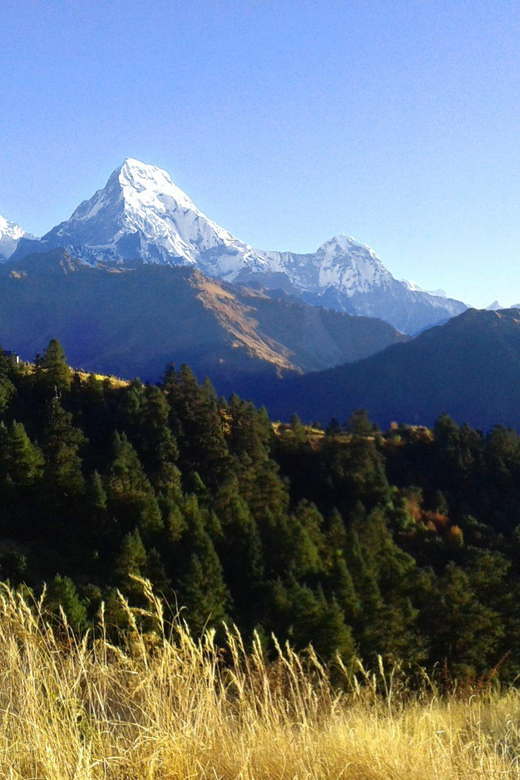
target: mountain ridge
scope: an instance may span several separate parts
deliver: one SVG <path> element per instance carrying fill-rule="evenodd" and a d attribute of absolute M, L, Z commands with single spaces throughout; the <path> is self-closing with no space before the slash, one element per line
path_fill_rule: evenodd
<path fill-rule="evenodd" d="M 222 391 L 233 392 L 234 382 L 255 376 L 315 370 L 373 353 L 394 342 L 409 339 L 383 321 L 356 317 L 307 305 L 300 300 L 269 291 L 230 284 L 206 276 L 197 268 L 141 263 L 88 265 L 74 258 L 62 249 L 56 249 L 46 254 L 36 254 L 0 265 L 0 341 L 26 358 L 32 358 L 53 336 L 61 340 L 73 365 L 97 372 L 157 381 L 169 362 L 190 363 L 200 378 L 208 374 Z"/>
<path fill-rule="evenodd" d="M 286 419 L 296 410 L 305 421 L 317 419 L 326 424 L 333 416 L 343 421 L 357 408 L 366 408 L 371 416 L 386 429 L 392 421 L 417 425 L 430 425 L 444 412 L 460 423 L 466 422 L 475 427 L 488 428 L 500 423 L 520 430 L 520 409 L 518 389 L 520 385 L 520 309 L 513 308 L 499 311 L 470 309 L 443 325 L 432 328 L 406 343 L 392 345 L 377 354 L 361 360 L 272 385 L 264 393 L 263 401 L 273 415 Z"/>

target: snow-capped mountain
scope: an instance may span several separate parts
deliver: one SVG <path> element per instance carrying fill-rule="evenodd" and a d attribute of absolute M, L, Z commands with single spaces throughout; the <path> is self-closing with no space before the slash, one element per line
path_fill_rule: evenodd
<path fill-rule="evenodd" d="M 147 263 L 196 266 L 207 275 L 238 283 L 257 283 L 266 288 L 283 290 L 313 304 L 350 313 L 378 317 L 385 320 L 404 332 L 412 334 L 466 310 L 465 304 L 416 288 L 395 279 L 372 249 L 345 235 L 339 235 L 322 244 L 315 253 L 304 254 L 257 250 L 237 238 L 204 215 L 181 189 L 175 185 L 167 172 L 157 167 L 129 158 L 110 175 L 106 186 L 80 205 L 68 220 L 55 227 L 38 241 L 21 240 L 14 258 L 63 246 L 73 256 L 93 265 L 100 261 L 124 262 L 140 259 Z"/>
<path fill-rule="evenodd" d="M 357 292 L 367 292 L 376 287 L 385 287 L 393 278 L 370 247 L 364 245 L 345 235 L 340 234 L 321 245 L 314 254 L 300 254 L 288 252 L 262 252 L 268 263 L 270 272 L 286 274 L 296 289 L 302 292 L 312 293 L 333 288 L 350 297 Z M 246 274 L 242 270 L 237 278 L 244 279 Z"/>
<path fill-rule="evenodd" d="M 0 215 L 0 262 L 9 258 L 15 251 L 21 238 L 25 236 L 26 232 L 18 225 L 7 220 L 7 219 Z"/>
<path fill-rule="evenodd" d="M 92 198 L 81 203 L 68 220 L 60 224 L 43 236 L 39 247 L 24 244 L 24 255 L 27 249 L 41 251 L 62 246 L 73 256 L 90 264 L 109 260 L 117 262 L 141 259 L 146 262 L 196 266 L 208 274 L 227 279 L 234 277 L 244 265 L 251 269 L 264 270 L 265 264 L 252 248 L 237 239 L 202 213 L 185 193 L 173 183 L 168 173 L 160 168 L 127 158 L 123 164 L 113 172 L 104 188 L 96 192 Z"/>
<path fill-rule="evenodd" d="M 414 335 L 431 326 L 443 322 L 469 308 L 463 303 L 449 298 L 441 291 L 430 293 L 394 278 L 371 248 L 342 233 L 321 245 L 314 254 L 302 255 L 291 253 L 266 252 L 262 254 L 270 261 L 270 274 L 260 274 L 243 269 L 237 277 L 237 281 L 268 280 L 267 286 L 281 286 L 286 290 L 290 281 L 290 290 L 297 293 L 306 302 L 353 314 L 380 318 L 392 324 L 402 332 Z"/>

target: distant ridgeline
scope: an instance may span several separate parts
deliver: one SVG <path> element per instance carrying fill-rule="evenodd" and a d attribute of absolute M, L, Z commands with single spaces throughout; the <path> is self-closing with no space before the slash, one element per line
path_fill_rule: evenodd
<path fill-rule="evenodd" d="M 413 424 L 430 425 L 443 413 L 447 413 L 460 424 L 466 422 L 475 427 L 488 430 L 498 423 L 520 430 L 520 309 L 515 308 L 501 311 L 469 310 L 441 326 L 429 329 L 413 340 L 389 347 L 365 359 L 267 385 L 256 392 L 251 388 L 250 396 L 266 405 L 272 416 L 287 419 L 295 409 L 305 421 L 318 419 L 325 424 L 332 416 L 345 420 L 357 407 L 366 408 L 379 425 L 386 428 L 395 420 Z"/>
<path fill-rule="evenodd" d="M 81 633 L 94 619 L 103 599 L 110 622 L 125 627 L 117 596 L 117 588 L 138 608 L 144 602 L 134 575 L 146 576 L 174 611 L 180 607 L 195 633 L 208 624 L 221 630 L 222 620 L 235 621 L 248 638 L 256 628 L 269 653 L 271 632 L 298 648 L 311 641 L 324 660 L 338 652 L 347 663 L 356 653 L 371 664 L 375 653 L 432 669 L 438 663 L 446 675 L 468 678 L 497 673 L 509 681 L 520 672 L 520 437 L 500 426 L 484 435 L 443 415 L 432 429 L 399 427 L 383 435 L 358 411 L 343 426 L 333 422 L 326 431 L 303 426 L 296 416 L 286 426 L 273 426 L 264 412 L 235 396 L 219 401 L 210 383 L 199 384 L 188 367 L 168 369 L 160 386 L 115 382 L 69 371 L 60 343 L 53 340 L 32 367 L 0 354 L 0 571 L 3 579 L 39 592 L 46 581 L 45 605 L 51 614 L 61 602 L 73 628 Z"/>

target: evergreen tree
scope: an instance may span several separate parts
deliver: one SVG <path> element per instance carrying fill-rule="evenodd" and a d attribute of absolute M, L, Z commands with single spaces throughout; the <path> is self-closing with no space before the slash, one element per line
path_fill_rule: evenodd
<path fill-rule="evenodd" d="M 45 350 L 42 358 L 38 361 L 36 377 L 38 385 L 44 392 L 47 398 L 59 398 L 70 390 L 71 386 L 71 374 L 62 345 L 58 340 L 52 339 Z"/>
<path fill-rule="evenodd" d="M 79 597 L 75 586 L 72 580 L 68 577 L 63 577 L 58 574 L 49 586 L 45 598 L 44 605 L 51 612 L 59 615 L 61 607 L 65 615 L 68 623 L 74 632 L 78 633 L 85 627 L 87 618 L 87 610 L 83 602 Z"/>
<path fill-rule="evenodd" d="M 298 415 L 299 414 L 294 413 L 291 418 L 290 423 L 290 428 L 292 436 L 292 442 L 296 447 L 300 447 L 308 442 L 308 437 L 307 432 Z"/>
<path fill-rule="evenodd" d="M 229 592 L 224 582 L 223 573 L 217 554 L 209 536 L 201 530 L 197 535 L 196 543 L 178 585 L 178 597 L 180 605 L 186 607 L 186 618 L 190 626 L 196 635 L 200 635 L 206 626 L 219 626 L 225 620 L 230 602 Z"/>
<path fill-rule="evenodd" d="M 122 541 L 119 553 L 116 559 L 115 572 L 117 583 L 127 597 L 137 600 L 138 603 L 142 601 L 143 594 L 141 586 L 132 577 L 144 577 L 146 572 L 147 556 L 139 531 L 136 529 L 125 536 Z"/>
<path fill-rule="evenodd" d="M 8 407 L 16 393 L 16 389 L 12 381 L 11 376 L 13 372 L 13 367 L 11 362 L 0 347 L 0 414 L 3 414 Z"/>
<path fill-rule="evenodd" d="M 23 424 L 14 421 L 8 429 L 2 422 L 0 426 L 0 467 L 1 479 L 17 487 L 25 488 L 35 484 L 41 477 L 43 469 L 44 460 L 40 449 L 30 441 Z"/>
<path fill-rule="evenodd" d="M 272 604 L 274 624 L 274 632 L 280 637 L 286 637 L 298 650 L 309 644 L 308 637 L 312 635 L 312 643 L 319 656 L 328 661 L 338 653 L 345 661 L 351 661 L 356 652 L 350 628 L 345 624 L 342 612 L 334 597 L 329 603 L 320 587 L 315 593 L 309 586 L 299 584 L 294 577 L 290 576 L 285 585 L 279 581 L 274 585 L 272 593 Z"/>
<path fill-rule="evenodd" d="M 259 616 L 251 613 L 259 609 L 262 596 L 262 586 L 264 575 L 262 543 L 258 527 L 244 499 L 239 494 L 237 477 L 230 477 L 219 489 L 214 502 L 214 507 L 221 524 L 221 533 L 215 544 L 223 569 L 225 580 L 230 590 L 236 610 L 249 628 L 253 627 Z"/>
<path fill-rule="evenodd" d="M 372 435 L 376 432 L 379 432 L 377 426 L 369 420 L 367 410 L 363 409 L 359 409 L 354 411 L 345 425 L 345 431 L 353 435 L 362 436 L 368 436 Z"/>
<path fill-rule="evenodd" d="M 445 661 L 454 676 L 475 678 L 500 660 L 497 653 L 504 631 L 504 625 L 497 612 L 479 601 L 465 571 L 451 562 L 437 582 L 437 589 L 421 616 L 424 631 L 430 637 L 430 660 Z"/>
<path fill-rule="evenodd" d="M 145 536 L 149 536 L 160 531 L 163 527 L 163 523 L 160 509 L 152 487 L 144 472 L 136 452 L 125 434 L 115 433 L 113 444 L 113 458 L 107 474 L 107 494 L 109 511 L 113 513 L 123 528 L 129 529 L 136 528 Z"/>
<path fill-rule="evenodd" d="M 168 371 L 163 385 L 170 408 L 170 424 L 179 448 L 179 466 L 185 478 L 185 486 L 192 490 L 198 477 L 209 490 L 216 488 L 226 476 L 231 464 L 224 436 L 224 426 L 214 389 L 209 381 L 200 386 L 189 366 L 183 365 L 177 376 L 172 368 Z"/>
<path fill-rule="evenodd" d="M 43 437 L 42 446 L 45 459 L 45 477 L 49 495 L 58 498 L 65 498 L 79 495 L 84 492 L 85 483 L 82 471 L 82 460 L 79 453 L 82 447 L 86 444 L 86 440 L 81 430 L 73 425 L 72 415 L 64 410 L 57 398 L 53 398 L 48 405 Z"/>

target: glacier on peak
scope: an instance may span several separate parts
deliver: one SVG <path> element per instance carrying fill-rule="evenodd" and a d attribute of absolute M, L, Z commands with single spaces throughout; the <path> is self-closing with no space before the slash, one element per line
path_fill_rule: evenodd
<path fill-rule="evenodd" d="M 128 157 L 110 176 L 106 185 L 78 206 L 69 219 L 53 228 L 38 242 L 21 240 L 14 257 L 61 247 L 85 263 L 136 261 L 196 267 L 209 276 L 236 283 L 258 283 L 266 288 L 283 290 L 314 304 L 355 314 L 380 317 L 404 332 L 411 333 L 468 308 L 462 302 L 445 300 L 395 279 L 371 248 L 344 234 L 339 234 L 325 242 L 312 254 L 258 250 L 240 240 L 203 214 L 188 195 L 176 185 L 165 170 Z"/>
<path fill-rule="evenodd" d="M 25 230 L 18 225 L 9 221 L 0 214 L 0 260 L 6 260 L 13 254 L 16 249 L 21 238 L 27 235 Z"/>

